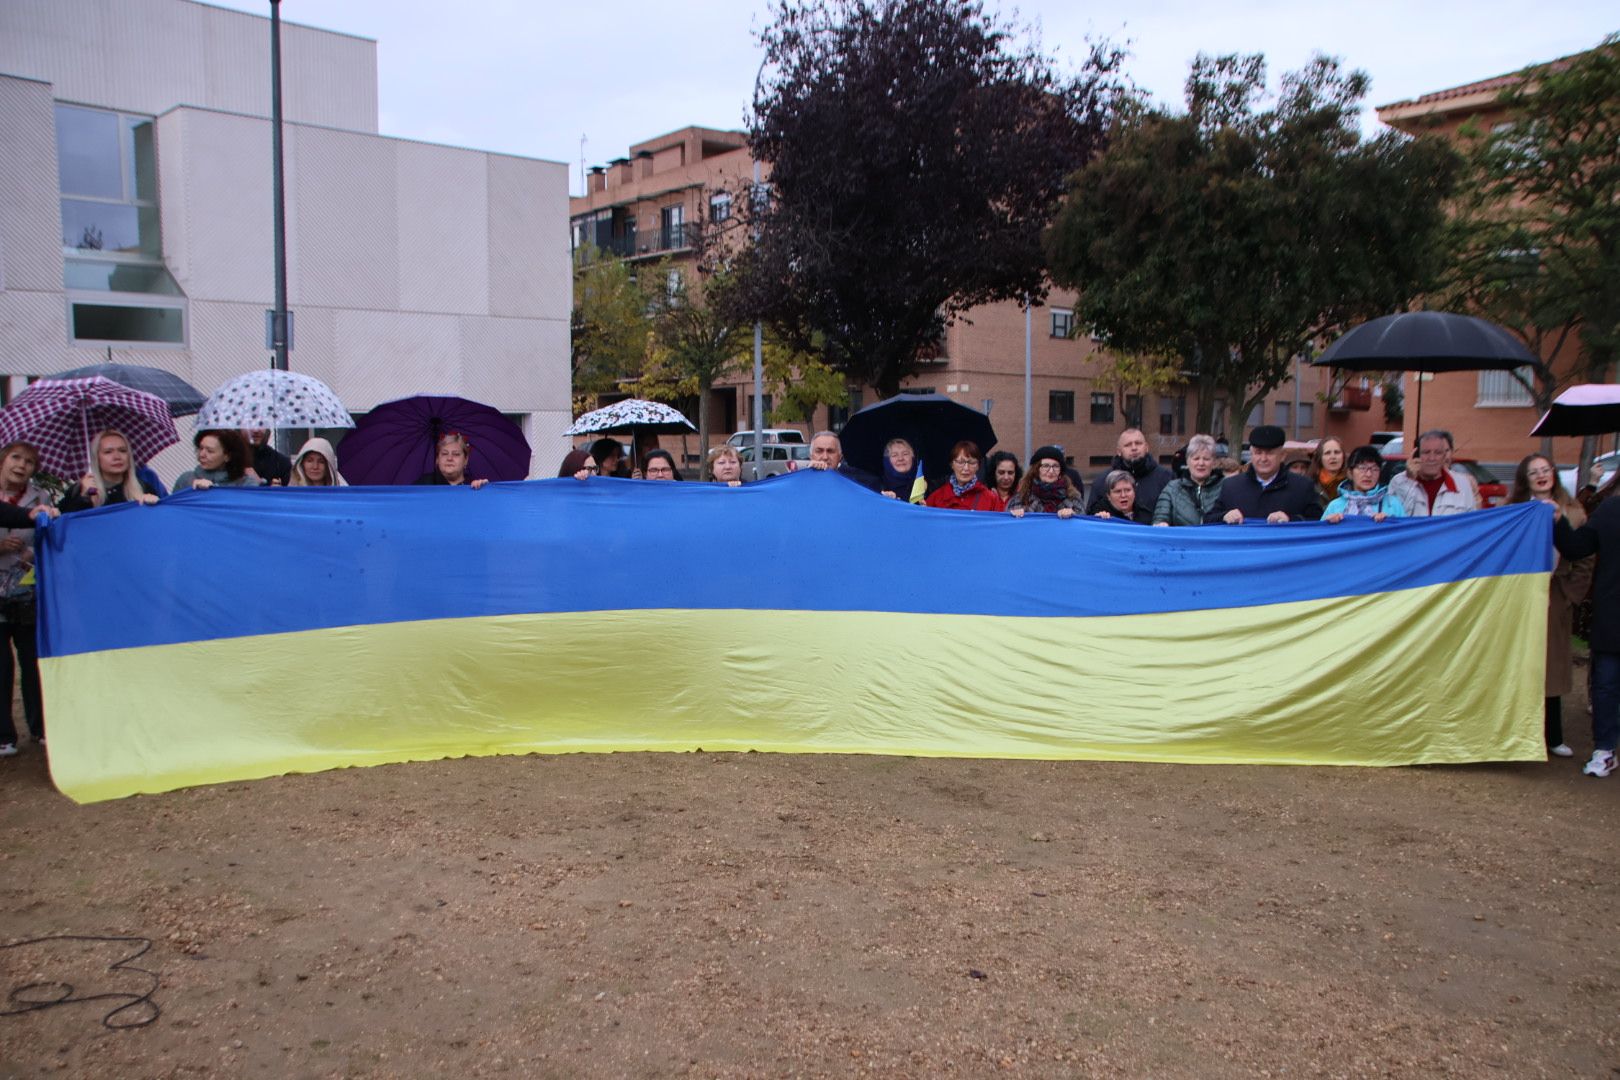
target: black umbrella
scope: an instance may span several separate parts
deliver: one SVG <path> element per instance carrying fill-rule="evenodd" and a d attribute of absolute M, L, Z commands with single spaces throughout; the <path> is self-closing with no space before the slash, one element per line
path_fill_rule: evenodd
<path fill-rule="evenodd" d="M 1448 372 L 1474 370 L 1511 370 L 1538 362 L 1538 358 L 1507 330 L 1482 318 L 1445 312 L 1417 311 L 1375 318 L 1348 331 L 1312 361 L 1312 365 L 1355 371 L 1395 371 Z M 1422 383 L 1419 379 L 1415 425 L 1421 429 Z"/>
<path fill-rule="evenodd" d="M 845 460 L 856 467 L 881 476 L 884 447 L 893 438 L 904 438 L 913 446 L 924 467 L 925 474 L 931 477 L 944 476 L 950 469 L 950 449 L 960 440 L 974 441 L 983 456 L 996 444 L 996 436 L 988 416 L 984 413 L 940 395 L 924 394 L 900 394 L 863 408 L 848 419 L 840 435 Z"/>
<path fill-rule="evenodd" d="M 1530 433 L 1533 436 L 1570 436 L 1603 435 L 1620 431 L 1620 386 L 1612 384 L 1580 384 L 1568 388 L 1558 396 Z"/>
<path fill-rule="evenodd" d="M 67 379 L 101 377 L 125 387 L 153 395 L 164 401 L 172 417 L 192 415 L 199 411 L 207 396 L 174 374 L 159 368 L 108 362 L 73 369 L 49 375 L 49 379 Z"/>

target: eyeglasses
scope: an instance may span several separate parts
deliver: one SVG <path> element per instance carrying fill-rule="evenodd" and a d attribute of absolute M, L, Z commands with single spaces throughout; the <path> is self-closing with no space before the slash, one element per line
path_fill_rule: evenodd
<path fill-rule="evenodd" d="M 1362 461 L 1351 467 L 1354 469 L 1370 469 L 1377 470 L 1381 468 L 1380 464 L 1375 461 Z"/>
<path fill-rule="evenodd" d="M 961 458 L 957 458 L 952 461 L 952 466 L 967 465 L 978 466 L 978 459 Z"/>

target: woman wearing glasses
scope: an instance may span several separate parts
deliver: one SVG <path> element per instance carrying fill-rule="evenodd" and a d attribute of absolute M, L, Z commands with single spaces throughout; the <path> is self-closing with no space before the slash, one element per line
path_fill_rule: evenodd
<path fill-rule="evenodd" d="M 1382 458 L 1377 448 L 1369 445 L 1356 448 L 1349 457 L 1349 478 L 1339 485 L 1337 496 L 1324 508 L 1322 521 L 1337 524 L 1346 517 L 1367 517 L 1376 523 L 1392 517 L 1401 518 L 1408 516 L 1403 501 L 1379 483 L 1382 467 Z"/>
<path fill-rule="evenodd" d="M 1022 479 L 1016 492 L 1008 502 L 1007 511 L 1015 517 L 1021 517 L 1028 513 L 1051 513 L 1064 520 L 1084 511 L 1084 497 L 1064 470 L 1062 453 L 1056 446 L 1043 446 L 1031 456 L 1029 470 Z"/>
<path fill-rule="evenodd" d="M 953 445 L 950 457 L 951 474 L 946 483 L 929 495 L 925 501 L 928 506 L 938 508 L 999 512 L 1006 508 L 1001 499 L 985 485 L 980 477 L 982 454 L 975 442 L 964 440 Z"/>

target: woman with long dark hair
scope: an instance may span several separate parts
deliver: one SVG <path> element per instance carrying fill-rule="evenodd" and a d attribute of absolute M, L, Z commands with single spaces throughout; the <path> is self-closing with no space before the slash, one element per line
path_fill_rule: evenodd
<path fill-rule="evenodd" d="M 1574 606 L 1586 597 L 1591 585 L 1594 558 L 1572 559 L 1559 553 L 1550 582 L 1544 692 L 1544 734 L 1549 753 L 1564 757 L 1573 756 L 1573 751 L 1564 740 L 1562 721 L 1562 697 L 1573 688 L 1573 661 L 1571 643 Z M 1540 454 L 1531 454 L 1522 459 L 1515 472 L 1509 503 L 1537 501 L 1549 503 L 1576 529 L 1586 523 L 1587 515 L 1578 502 L 1562 487 L 1552 460 Z"/>

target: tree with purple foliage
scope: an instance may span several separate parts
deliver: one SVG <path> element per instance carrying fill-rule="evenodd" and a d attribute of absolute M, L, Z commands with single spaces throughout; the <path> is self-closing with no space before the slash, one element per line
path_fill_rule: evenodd
<path fill-rule="evenodd" d="M 992 301 L 1043 297 L 1047 284 L 1040 237 L 1063 195 L 1066 178 L 1098 152 L 1115 97 L 1116 52 L 1095 46 L 1075 75 L 1061 75 L 1021 30 L 973 2 L 926 0 L 780 0 L 761 38 L 765 55 L 756 87 L 748 134 L 753 155 L 771 168 L 766 193 L 734 202 L 744 208 L 735 227 L 756 237 L 735 250 L 737 315 L 765 320 L 785 341 L 889 396 L 961 311 Z"/>

